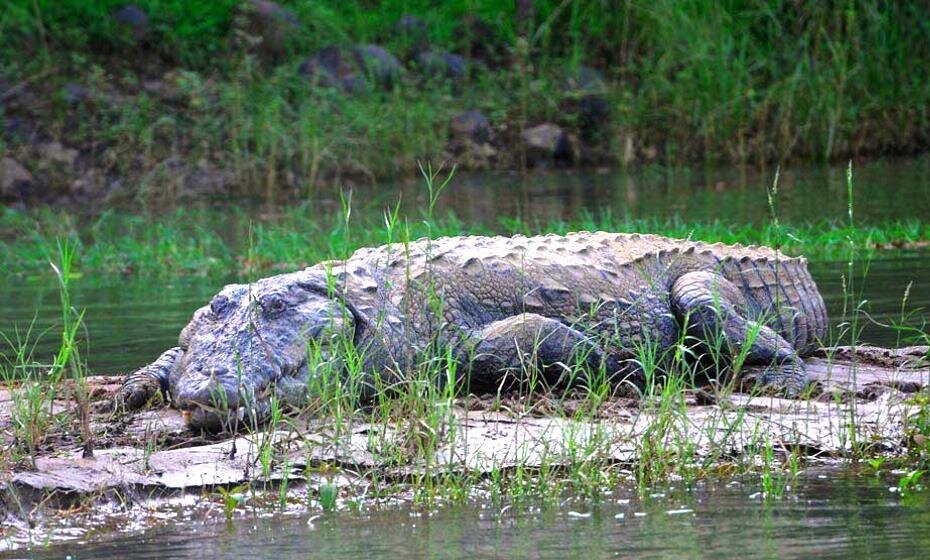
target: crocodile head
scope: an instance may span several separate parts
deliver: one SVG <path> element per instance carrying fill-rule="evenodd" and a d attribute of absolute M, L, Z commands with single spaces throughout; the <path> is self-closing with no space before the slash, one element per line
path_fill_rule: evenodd
<path fill-rule="evenodd" d="M 211 431 L 230 430 L 245 423 L 261 422 L 268 415 L 274 397 L 282 405 L 297 405 L 306 398 L 308 381 L 324 367 L 337 367 L 334 349 L 342 336 L 352 340 L 357 322 L 348 305 L 327 286 L 325 275 L 309 270 L 266 278 L 251 284 L 235 284 L 226 286 L 205 306 L 196 311 L 193 318 L 180 335 L 181 355 L 169 380 L 172 398 L 192 427 Z"/>

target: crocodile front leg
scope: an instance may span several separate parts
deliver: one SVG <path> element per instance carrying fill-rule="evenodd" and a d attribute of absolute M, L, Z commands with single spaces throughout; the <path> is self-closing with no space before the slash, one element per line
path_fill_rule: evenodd
<path fill-rule="evenodd" d="M 462 361 L 473 383 L 498 386 L 509 381 L 528 381 L 527 377 L 537 371 L 542 372 L 546 381 L 586 381 L 576 377 L 576 373 L 592 374 L 607 373 L 607 380 L 614 381 L 622 368 L 618 361 L 581 332 L 553 319 L 530 313 L 525 313 L 494 322 L 470 334 Z"/>
<path fill-rule="evenodd" d="M 738 288 L 722 276 L 709 272 L 691 272 L 681 275 L 673 284 L 671 291 L 671 302 L 680 323 L 688 326 L 688 334 L 711 346 L 716 337 L 722 336 L 724 340 L 723 350 L 731 357 L 738 354 L 741 350 L 745 352 L 745 363 L 772 366 L 758 382 L 762 385 L 785 391 L 790 396 L 797 396 L 807 386 L 807 377 L 804 365 L 793 346 L 771 328 L 741 315 L 741 309 L 745 309 L 745 302 Z M 750 344 L 748 350 L 743 346 Z"/>
<path fill-rule="evenodd" d="M 156 361 L 129 375 L 125 380 L 116 398 L 118 407 L 127 410 L 132 410 L 141 408 L 160 394 L 167 401 L 169 376 L 183 352 L 180 347 L 174 347 L 162 353 Z"/>

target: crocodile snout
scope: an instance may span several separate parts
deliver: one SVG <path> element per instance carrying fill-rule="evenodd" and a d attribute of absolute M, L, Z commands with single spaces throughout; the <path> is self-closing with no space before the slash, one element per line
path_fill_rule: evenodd
<path fill-rule="evenodd" d="M 228 368 L 220 367 L 205 369 L 200 369 L 193 375 L 185 376 L 175 395 L 177 407 L 183 410 L 191 410 L 199 408 L 225 410 L 238 408 L 243 393 L 240 379 Z"/>

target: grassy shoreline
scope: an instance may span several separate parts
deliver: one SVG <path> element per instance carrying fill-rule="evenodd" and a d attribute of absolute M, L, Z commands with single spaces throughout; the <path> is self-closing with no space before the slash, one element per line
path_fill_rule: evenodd
<path fill-rule="evenodd" d="M 413 160 L 452 160 L 465 169 L 520 169 L 536 157 L 521 134 L 543 123 L 559 126 L 569 147 L 560 158 L 545 153 L 537 164 L 634 165 L 653 163 L 827 161 L 867 155 L 911 154 L 924 149 L 930 136 L 930 84 L 914 77 L 930 74 L 930 63 L 920 53 L 930 50 L 929 8 L 916 2 L 886 3 L 861 0 L 840 4 L 773 2 L 695 3 L 623 1 L 612 10 L 607 2 L 540 0 L 530 14 L 489 0 L 386 2 L 374 11 L 360 2 L 279 2 L 291 15 L 284 19 L 286 42 L 270 54 L 270 32 L 242 13 L 246 0 L 226 0 L 207 4 L 144 0 L 135 3 L 147 14 L 142 40 L 113 18 L 123 3 L 115 0 L 43 2 L 16 0 L 0 22 L 0 92 L 3 118 L 12 119 L 0 143 L 0 156 L 15 159 L 35 177 L 33 190 L 45 190 L 40 198 L 164 200 L 202 191 L 298 196 L 311 190 L 417 174 Z M 331 44 L 347 47 L 382 44 L 404 67 L 391 86 L 354 93 L 312 84 L 299 73 L 300 65 Z M 471 70 L 454 79 L 425 79 L 408 52 L 411 33 L 395 27 L 405 13 L 418 17 L 430 52 L 460 55 Z M 453 118 L 467 111 L 480 111 L 489 122 L 477 135 L 456 133 Z"/>
<path fill-rule="evenodd" d="M 0 212 L 0 238 L 7 242 L 0 249 L 0 267 L 12 275 L 45 274 L 56 253 L 57 240 L 66 240 L 81 254 L 80 271 L 86 273 L 177 276 L 188 275 L 241 275 L 248 271 L 265 274 L 308 266 L 325 259 L 343 258 L 359 247 L 380 245 L 387 242 L 381 210 L 353 209 L 351 237 L 345 236 L 345 223 L 340 215 L 327 216 L 314 205 L 308 204 L 254 221 L 244 209 L 235 207 L 219 210 L 179 209 L 163 215 L 149 216 L 110 212 L 84 223 L 66 210 L 47 208 L 32 212 L 9 209 Z M 518 219 L 501 219 L 494 223 L 464 224 L 451 214 L 426 221 L 417 216 L 401 218 L 400 227 L 407 228 L 411 239 L 426 236 L 563 233 L 580 230 L 649 233 L 714 242 L 777 245 L 790 255 L 801 254 L 813 259 L 842 259 L 852 247 L 861 254 L 904 248 L 926 248 L 930 242 L 930 224 L 915 220 L 888 220 L 879 224 L 851 226 L 832 219 L 798 225 L 770 224 L 731 225 L 720 222 L 620 218 L 607 214 L 581 216 L 572 221 L 556 220 L 541 224 Z"/>

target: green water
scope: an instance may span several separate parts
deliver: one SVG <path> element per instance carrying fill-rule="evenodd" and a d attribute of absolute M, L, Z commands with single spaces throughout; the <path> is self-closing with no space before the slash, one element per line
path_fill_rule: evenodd
<path fill-rule="evenodd" d="M 930 494 L 903 496 L 891 490 L 889 479 L 835 469 L 805 472 L 781 499 L 762 500 L 757 481 L 702 481 L 693 489 L 667 487 L 641 494 L 620 488 L 596 503 L 570 499 L 503 507 L 487 499 L 470 506 L 448 506 L 424 512 L 403 505 L 370 511 L 298 512 L 270 516 L 247 512 L 229 524 L 186 520 L 122 536 L 111 536 L 98 544 L 64 543 L 18 555 L 37 558 L 231 558 L 240 559 L 273 558 L 281 560 L 304 558 L 350 559 L 357 558 L 777 558 L 924 558 L 930 544 Z"/>

